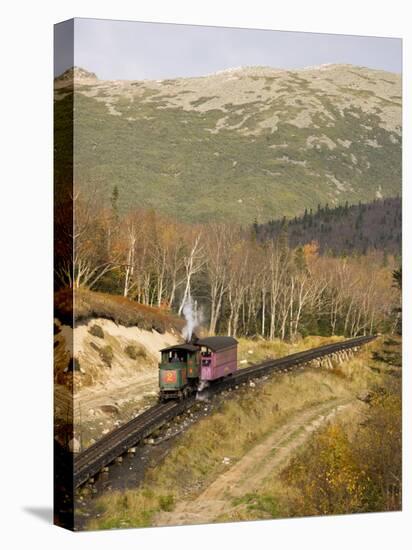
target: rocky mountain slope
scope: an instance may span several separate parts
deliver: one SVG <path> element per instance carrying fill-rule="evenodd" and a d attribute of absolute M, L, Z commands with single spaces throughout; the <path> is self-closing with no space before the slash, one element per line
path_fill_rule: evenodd
<path fill-rule="evenodd" d="M 260 223 L 283 215 L 292 216 L 320 203 L 333 205 L 363 201 L 400 194 L 401 183 L 401 75 L 349 65 L 326 65 L 302 70 L 280 70 L 267 67 L 243 67 L 201 77 L 150 81 L 103 81 L 83 69 L 75 68 L 55 80 L 56 122 L 68 119 L 73 103 L 69 82 L 75 81 L 75 179 L 80 186 L 96 186 L 103 189 L 107 197 L 117 184 L 122 209 L 137 207 L 155 208 L 188 221 L 206 221 L 211 218 L 249 223 L 256 218 Z M 58 159 L 69 154 L 63 139 L 56 135 Z"/>

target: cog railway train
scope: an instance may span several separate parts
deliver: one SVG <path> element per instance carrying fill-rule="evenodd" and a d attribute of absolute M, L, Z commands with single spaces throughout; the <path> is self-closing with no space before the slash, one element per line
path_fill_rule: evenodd
<path fill-rule="evenodd" d="M 168 347 L 161 350 L 161 361 L 159 365 L 159 377 L 160 401 L 171 399 L 182 399 L 196 391 L 200 391 L 211 382 L 232 375 L 237 369 L 237 340 L 231 337 L 221 336 L 201 338 L 194 338 L 188 343 Z"/>

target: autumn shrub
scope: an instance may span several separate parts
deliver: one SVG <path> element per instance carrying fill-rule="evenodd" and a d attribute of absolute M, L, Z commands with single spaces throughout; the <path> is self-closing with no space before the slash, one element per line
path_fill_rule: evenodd
<path fill-rule="evenodd" d="M 103 362 L 106 366 L 111 367 L 111 363 L 113 359 L 114 356 L 113 351 L 111 346 L 107 345 L 100 349 L 99 352 L 101 358 Z"/>
<path fill-rule="evenodd" d="M 247 519 L 256 519 L 264 517 L 274 518 L 280 516 L 279 503 L 277 498 L 272 495 L 260 494 L 255 492 L 253 493 L 249 493 L 241 497 L 233 499 L 232 504 L 236 507 L 244 507 L 247 514 Z"/>
<path fill-rule="evenodd" d="M 297 491 L 299 495 L 294 504 L 293 515 L 299 516 L 329 514 L 338 514 L 358 512 L 362 511 L 369 482 L 366 473 L 358 463 L 351 444 L 342 426 L 337 424 L 330 425 L 314 436 L 304 453 L 294 458 L 282 475 L 283 480 Z"/>
<path fill-rule="evenodd" d="M 146 358 L 146 353 L 144 349 L 142 347 L 133 345 L 128 345 L 124 350 L 127 356 L 128 355 L 131 359 L 135 360 L 139 358 Z"/>
<path fill-rule="evenodd" d="M 175 499 L 173 495 L 167 494 L 169 495 L 160 495 L 159 498 L 159 508 L 163 511 L 170 511 L 174 508 Z"/>
<path fill-rule="evenodd" d="M 298 516 L 398 510 L 401 508 L 401 403 L 399 391 L 391 387 L 389 391 L 378 393 L 370 404 L 367 418 L 351 436 L 348 426 L 336 423 L 329 425 L 312 437 L 304 452 L 294 458 L 282 474 L 282 481 L 294 490 L 292 501 L 292 515 Z"/>
<path fill-rule="evenodd" d="M 368 511 L 392 511 L 401 509 L 402 501 L 402 406 L 399 380 L 393 379 L 390 388 L 386 387 L 386 392 L 377 392 L 372 400 L 370 405 L 371 413 L 358 431 L 354 443 L 355 453 L 359 462 L 365 466 L 373 484 L 372 491 L 368 499 Z"/>
<path fill-rule="evenodd" d="M 102 328 L 98 325 L 94 324 L 96 325 L 92 325 L 89 329 L 89 333 L 96 337 L 103 339 L 104 339 L 104 332 Z"/>

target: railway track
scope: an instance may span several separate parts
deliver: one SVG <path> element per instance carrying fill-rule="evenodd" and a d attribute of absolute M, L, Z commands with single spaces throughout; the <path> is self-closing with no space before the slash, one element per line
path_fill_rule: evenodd
<path fill-rule="evenodd" d="M 95 475 L 105 466 L 137 444 L 167 422 L 192 406 L 196 400 L 195 396 L 191 396 L 182 401 L 172 401 L 155 405 L 140 415 L 105 436 L 74 458 L 74 488 L 78 487 Z M 290 370 L 315 360 L 320 360 L 346 350 L 355 349 L 374 340 L 376 336 L 364 336 L 326 345 L 265 362 L 242 369 L 222 381 L 216 382 L 207 389 L 209 393 L 218 393 L 230 387 L 236 386 L 250 380 L 274 371 Z"/>

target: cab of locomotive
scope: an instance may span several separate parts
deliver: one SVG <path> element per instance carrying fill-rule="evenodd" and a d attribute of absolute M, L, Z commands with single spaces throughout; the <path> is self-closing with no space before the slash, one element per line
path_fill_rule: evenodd
<path fill-rule="evenodd" d="M 161 399 L 182 398 L 189 394 L 193 383 L 198 378 L 199 364 L 199 355 L 198 348 L 189 344 L 184 344 L 166 348 L 161 350 L 161 360 L 159 364 L 159 383 L 160 395 Z"/>

